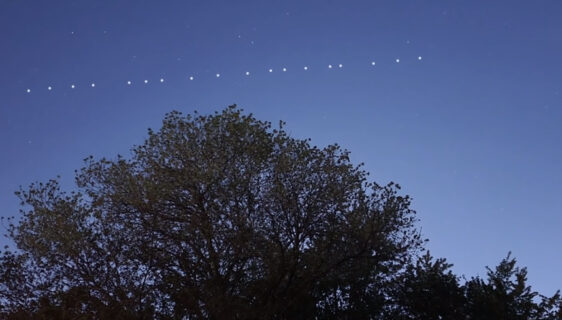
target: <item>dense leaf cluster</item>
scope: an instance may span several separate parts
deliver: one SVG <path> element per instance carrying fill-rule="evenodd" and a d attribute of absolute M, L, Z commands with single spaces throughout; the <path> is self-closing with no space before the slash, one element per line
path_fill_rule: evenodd
<path fill-rule="evenodd" d="M 281 122 L 278 130 L 233 106 L 212 115 L 182 115 L 178 112 L 168 113 L 159 132 L 150 131 L 145 142 L 133 149 L 132 157 L 96 160 L 90 157 L 76 176 L 77 191 L 64 193 L 56 180 L 32 185 L 17 193 L 22 201 L 22 215 L 9 225 L 9 234 L 19 248 L 15 252 L 5 251 L 0 258 L 0 316 L 9 319 L 560 319 L 560 297 L 539 297 L 525 283 L 527 270 L 515 268 L 515 261 L 508 256 L 485 280 L 474 278 L 462 285 L 443 258 L 434 261 L 428 254 L 416 259 L 423 247 L 409 197 L 400 195 L 396 184 L 382 186 L 369 182 L 365 170 L 351 164 L 348 152 L 335 145 L 319 148 L 288 136 Z"/>

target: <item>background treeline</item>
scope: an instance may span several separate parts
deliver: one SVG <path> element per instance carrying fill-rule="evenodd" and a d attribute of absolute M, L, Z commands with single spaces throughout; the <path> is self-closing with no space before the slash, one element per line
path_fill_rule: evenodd
<path fill-rule="evenodd" d="M 35 184 L 17 193 L 22 202 L 21 215 L 5 222 L 10 237 L 18 247 L 15 251 L 4 250 L 0 259 L 0 317 L 4 319 L 480 319 L 562 319 L 562 302 L 558 293 L 550 298 L 535 292 L 526 284 L 526 273 L 509 254 L 483 278 L 462 279 L 452 273 L 446 259 L 433 259 L 425 249 L 408 196 L 401 195 L 397 184 L 379 185 L 367 179 L 368 173 L 349 161 L 349 152 L 335 145 L 320 148 L 288 136 L 281 123 L 275 128 L 232 106 L 219 113 L 207 116 L 195 114 L 185 116 L 175 111 L 166 116 L 159 132 L 150 130 L 144 144 L 133 148 L 130 158 L 101 159 L 87 158 L 84 167 L 76 173 L 76 190 L 64 193 L 56 180 Z"/>

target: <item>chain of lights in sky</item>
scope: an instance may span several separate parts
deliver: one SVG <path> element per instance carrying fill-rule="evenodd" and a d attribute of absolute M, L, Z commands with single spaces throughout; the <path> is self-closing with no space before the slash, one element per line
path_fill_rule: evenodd
<path fill-rule="evenodd" d="M 337 69 L 335 68 L 343 69 L 343 64 L 328 64 L 327 67 L 329 69 Z M 52 91 L 55 89 L 53 85 L 48 85 L 45 87 L 47 91 Z M 134 84 L 132 80 L 127 80 L 123 82 L 130 87 Z M 91 88 L 96 88 L 96 82 L 90 82 L 87 86 Z M 247 77 L 249 77 L 253 74 L 249 71 L 246 71 L 242 74 Z M 73 83 L 69 85 L 69 89 L 77 89 L 77 85 Z M 191 75 L 187 77 L 191 81 L 197 80 L 196 79 L 195 75 Z M 145 79 L 140 82 L 145 85 L 149 84 L 150 80 Z M 304 65 L 301 70 L 307 71 L 310 69 L 309 66 Z M 286 67 L 280 68 L 281 72 L 288 72 L 288 69 Z M 157 81 L 161 83 L 165 83 L 165 78 L 159 78 Z M 27 88 L 25 92 L 29 94 L 33 91 L 31 88 Z M 375 67 L 376 63 L 374 60 L 370 62 L 371 67 Z M 217 73 L 214 75 L 217 79 L 221 77 L 221 73 Z M 274 69 L 270 68 L 266 70 L 269 73 L 273 73 Z M 393 61 L 396 63 L 400 63 L 401 59 L 397 58 Z M 418 56 L 416 60 L 420 61 L 422 60 L 422 56 Z"/>

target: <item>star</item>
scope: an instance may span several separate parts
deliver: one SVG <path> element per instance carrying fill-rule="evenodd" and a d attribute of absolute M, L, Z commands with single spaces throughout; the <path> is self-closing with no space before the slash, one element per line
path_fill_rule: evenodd
<path fill-rule="evenodd" d="M 377 65 L 376 64 L 375 61 L 372 61 L 371 64 L 373 66 Z"/>
<path fill-rule="evenodd" d="M 329 63 L 328 68 L 331 69 L 332 67 L 331 63 L 330 65 Z"/>
<path fill-rule="evenodd" d="M 52 90 L 52 87 L 50 86 L 49 85 L 47 89 L 50 91 Z"/>
<path fill-rule="evenodd" d="M 70 89 L 74 89 L 75 87 L 75 85 L 73 83 L 70 87 L 72 88 Z"/>
<path fill-rule="evenodd" d="M 338 67 L 341 68 L 343 67 L 343 64 L 339 64 Z"/>
<path fill-rule="evenodd" d="M 249 70 L 248 72 L 247 70 L 245 73 L 246 76 L 249 76 L 250 74 Z"/>
<path fill-rule="evenodd" d="M 308 68 L 306 65 L 304 68 L 305 71 L 309 69 Z"/>
<path fill-rule="evenodd" d="M 144 82 L 146 85 L 148 82 L 148 80 L 145 79 Z"/>
<path fill-rule="evenodd" d="M 399 63 L 400 61 L 401 60 L 397 58 L 395 61 L 397 62 L 395 63 Z"/>
<path fill-rule="evenodd" d="M 284 72 L 288 71 L 286 70 L 288 69 L 284 67 L 282 70 Z"/>
<path fill-rule="evenodd" d="M 268 72 L 272 73 L 273 71 L 273 69 L 269 69 Z"/>
<path fill-rule="evenodd" d="M 95 83 L 91 83 L 91 87 L 94 88 L 96 86 Z"/>
<path fill-rule="evenodd" d="M 218 78 L 221 76 L 218 72 L 216 75 L 217 79 Z"/>
<path fill-rule="evenodd" d="M 191 76 L 190 75 L 189 80 L 193 81 L 191 80 L 194 80 L 194 78 L 195 77 Z"/>
<path fill-rule="evenodd" d="M 164 81 L 163 77 L 162 79 L 161 77 L 160 82 L 163 83 Z"/>
<path fill-rule="evenodd" d="M 27 89 L 26 91 L 27 93 L 31 93 L 31 89 Z"/>
<path fill-rule="evenodd" d="M 131 85 L 133 83 L 131 81 L 127 81 L 127 85 Z"/>
<path fill-rule="evenodd" d="M 422 57 L 420 56 L 418 56 L 418 60 L 422 60 Z"/>

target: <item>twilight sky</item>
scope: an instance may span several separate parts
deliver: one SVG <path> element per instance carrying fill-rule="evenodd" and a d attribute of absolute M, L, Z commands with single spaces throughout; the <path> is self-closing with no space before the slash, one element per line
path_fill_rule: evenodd
<path fill-rule="evenodd" d="M 519 1 L 322 0 L 188 1 L 64 1 L 0 0 L 0 216 L 17 215 L 18 199 L 12 194 L 19 186 L 60 176 L 64 187 L 72 188 L 74 169 L 80 168 L 86 155 L 114 158 L 118 153 L 128 156 L 131 146 L 142 143 L 148 127 L 158 128 L 164 114 L 170 110 L 212 112 L 235 103 L 264 120 L 286 120 L 289 133 L 321 146 L 336 142 L 351 151 L 354 163 L 362 162 L 378 184 L 396 180 L 414 199 L 413 206 L 421 220 L 419 224 L 433 254 L 454 263 L 454 272 L 468 276 L 485 274 L 484 265 L 494 266 L 511 250 L 521 265 L 529 267 L 530 285 L 547 295 L 562 287 L 562 125 L 562 2 L 557 0 Z M 0 245 L 9 241 L 0 237 Z"/>

